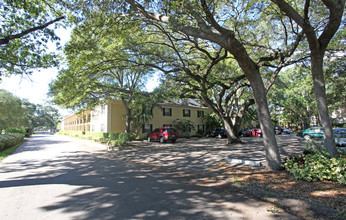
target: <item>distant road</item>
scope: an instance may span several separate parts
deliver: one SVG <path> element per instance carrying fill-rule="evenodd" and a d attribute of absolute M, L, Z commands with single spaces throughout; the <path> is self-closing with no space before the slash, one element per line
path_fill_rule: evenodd
<path fill-rule="evenodd" d="M 146 167 L 142 167 L 119 161 L 114 154 L 107 154 L 101 145 L 96 144 L 56 135 L 51 135 L 47 133 L 41 133 L 32 137 L 27 141 L 12 155 L 8 157 L 0 163 L 0 219 L 43 219 L 48 220 L 61 219 L 237 219 L 241 218 L 252 219 L 271 219 L 282 218 L 287 219 L 293 217 L 285 213 L 281 212 L 274 214 L 268 210 L 272 209 L 273 205 L 257 201 L 238 193 L 227 194 L 204 187 L 200 187 L 192 184 L 177 173 L 154 172 Z"/>

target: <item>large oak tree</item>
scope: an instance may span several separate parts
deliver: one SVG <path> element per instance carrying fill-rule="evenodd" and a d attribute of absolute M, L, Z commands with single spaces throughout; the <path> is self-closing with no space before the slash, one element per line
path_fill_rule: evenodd
<path fill-rule="evenodd" d="M 305 6 L 296 8 L 297 3 L 292 4 L 283 0 L 272 0 L 288 17 L 292 19 L 302 28 L 307 40 L 311 54 L 311 70 L 315 94 L 319 113 L 320 121 L 324 130 L 325 147 L 328 153 L 332 156 L 336 156 L 337 152 L 335 144 L 332 126 L 329 116 L 326 94 L 325 84 L 323 72 L 323 64 L 325 53 L 330 42 L 336 33 L 340 26 L 344 11 L 345 4 L 345 0 L 331 0 L 313 1 L 307 0 L 300 2 L 298 2 Z"/>

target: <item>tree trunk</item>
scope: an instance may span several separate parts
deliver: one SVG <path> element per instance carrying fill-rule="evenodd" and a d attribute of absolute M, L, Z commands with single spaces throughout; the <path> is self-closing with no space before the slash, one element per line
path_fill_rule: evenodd
<path fill-rule="evenodd" d="M 128 106 L 125 100 L 123 99 L 122 98 L 122 102 L 124 106 L 126 112 L 125 121 L 126 125 L 125 123 L 125 132 L 127 133 L 131 133 L 131 122 L 132 112 L 130 108 Z"/>
<path fill-rule="evenodd" d="M 222 121 L 226 130 L 228 140 L 228 144 L 238 143 L 242 143 L 242 142 L 239 137 L 238 132 L 240 132 L 235 130 L 237 129 L 234 129 L 234 125 L 233 127 L 228 120 L 223 118 L 222 117 Z"/>
<path fill-rule="evenodd" d="M 331 156 L 335 156 L 338 154 L 336 148 L 333 132 L 332 125 L 330 121 L 327 103 L 326 98 L 325 85 L 323 71 L 323 53 L 318 53 L 316 52 L 311 54 L 312 76 L 313 80 L 315 96 L 316 97 L 319 115 L 319 120 L 324 130 L 324 145 L 327 151 Z"/>
<path fill-rule="evenodd" d="M 281 166 L 281 160 L 280 155 L 277 144 L 273 126 L 271 119 L 269 110 L 267 102 L 265 88 L 261 77 L 258 71 L 257 74 L 253 74 L 254 77 L 250 80 L 251 85 L 253 89 L 253 93 L 255 98 L 255 103 L 257 108 L 258 114 L 258 118 L 263 135 L 263 140 L 265 148 L 266 158 L 266 168 L 272 170 L 279 170 Z"/>
<path fill-rule="evenodd" d="M 270 170 L 279 170 L 281 167 L 281 160 L 280 155 L 277 144 L 273 126 L 270 114 L 266 97 L 266 90 L 261 76 L 257 64 L 253 62 L 246 52 L 245 50 L 239 51 L 239 47 L 241 50 L 242 46 L 238 44 L 238 49 L 234 49 L 237 51 L 231 51 L 235 48 L 227 48 L 233 54 L 239 65 L 243 71 L 246 77 L 249 81 L 253 90 L 253 93 L 258 114 L 258 118 L 263 135 L 263 139 L 266 157 L 266 168 Z"/>

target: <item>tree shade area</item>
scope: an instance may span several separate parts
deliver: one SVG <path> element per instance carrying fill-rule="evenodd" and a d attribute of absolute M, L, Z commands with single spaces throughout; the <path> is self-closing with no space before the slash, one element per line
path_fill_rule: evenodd
<path fill-rule="evenodd" d="M 121 99 L 126 110 L 127 131 L 131 131 L 131 126 L 150 116 L 143 114 L 144 110 L 152 107 L 160 100 L 177 98 L 192 98 L 197 99 L 217 116 L 226 129 L 229 143 L 240 142 L 239 131 L 243 124 L 255 119 L 262 131 L 268 169 L 276 170 L 280 168 L 281 162 L 273 127 L 279 120 L 284 121 L 289 126 L 299 126 L 303 128 L 311 125 L 311 118 L 316 118 L 318 123 L 323 127 L 326 150 L 332 156 L 337 155 L 330 117 L 330 111 L 344 111 L 344 93 L 345 29 L 344 0 L 305 1 L 301 0 L 293 2 L 280 0 L 264 1 L 243 0 L 239 1 L 188 1 L 184 0 L 170 1 L 101 0 L 83 1 L 66 1 L 25 2 L 5 1 L 1 13 L 13 12 L 1 22 L 4 31 L 0 37 L 2 54 L 1 61 L 1 75 L 30 73 L 32 68 L 56 65 L 57 60 L 54 54 L 46 53 L 45 42 L 57 39 L 50 27 L 64 21 L 74 25 L 71 40 L 65 47 L 66 65 L 60 69 L 59 76 L 50 85 L 50 94 L 56 104 L 77 110 L 90 109 L 110 99 Z M 155 74 L 161 73 L 162 81 L 161 86 L 151 93 L 144 91 L 144 82 Z M 21 17 L 14 12 L 19 10 L 23 12 Z M 277 112 L 282 112 L 280 118 L 276 117 Z"/>
<path fill-rule="evenodd" d="M 320 122 L 326 131 L 325 135 L 327 151 L 332 155 L 336 153 L 326 101 L 325 85 L 322 72 L 323 68 L 323 58 L 328 46 L 341 24 L 345 2 L 330 0 L 321 2 L 299 1 L 293 5 L 285 1 L 184 1 L 104 1 L 79 2 L 79 4 L 69 5 L 69 9 L 79 26 L 74 30 L 80 34 L 75 40 L 78 44 L 71 43 L 67 48 L 78 59 L 83 56 L 85 63 L 81 65 L 70 59 L 68 71 L 72 71 L 72 75 L 88 71 L 101 72 L 105 74 L 120 66 L 147 68 L 162 72 L 169 78 L 180 92 L 180 96 L 192 96 L 200 99 L 218 115 L 229 132 L 227 136 L 234 140 L 243 116 L 240 106 L 247 108 L 253 103 L 256 107 L 259 123 L 262 130 L 267 158 L 267 168 L 272 169 L 279 169 L 281 163 L 272 123 L 267 95 L 277 79 L 280 72 L 292 65 L 304 65 L 308 61 L 307 72 L 312 73 L 313 88 Z M 94 54 L 103 54 L 95 62 Z M 79 53 L 83 45 L 91 46 Z M 72 100 L 76 100 L 83 96 L 74 96 Z M 90 94 L 95 94 L 85 89 Z"/>

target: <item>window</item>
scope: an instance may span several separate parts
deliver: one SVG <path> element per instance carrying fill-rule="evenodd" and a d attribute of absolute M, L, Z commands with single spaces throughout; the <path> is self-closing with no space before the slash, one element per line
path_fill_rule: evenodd
<path fill-rule="evenodd" d="M 197 117 L 199 118 L 203 118 L 204 116 L 204 111 L 197 111 Z"/>
<path fill-rule="evenodd" d="M 163 124 L 163 127 L 172 127 L 172 124 Z"/>
<path fill-rule="evenodd" d="M 202 124 L 198 125 L 198 132 L 204 132 L 204 126 L 205 125 Z"/>
<path fill-rule="evenodd" d="M 160 129 L 156 129 L 152 132 L 155 133 L 160 133 Z"/>
<path fill-rule="evenodd" d="M 172 109 L 170 108 L 163 108 L 163 116 L 172 116 Z"/>
<path fill-rule="evenodd" d="M 190 110 L 184 109 L 183 110 L 183 117 L 190 117 Z"/>
<path fill-rule="evenodd" d="M 143 124 L 142 127 L 142 133 L 148 133 L 152 131 L 152 124 Z"/>

